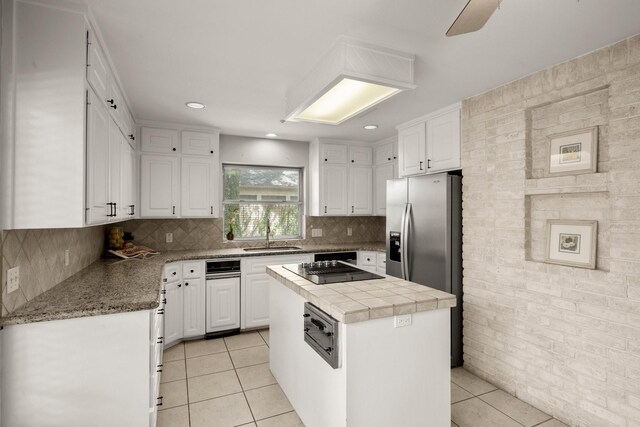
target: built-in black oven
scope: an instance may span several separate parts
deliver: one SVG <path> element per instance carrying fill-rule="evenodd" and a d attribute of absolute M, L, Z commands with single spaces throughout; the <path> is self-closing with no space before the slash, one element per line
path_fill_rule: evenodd
<path fill-rule="evenodd" d="M 328 363 L 331 367 L 335 369 L 340 367 L 339 352 L 339 322 L 323 311 L 307 301 L 304 305 L 304 339 L 307 344 Z"/>

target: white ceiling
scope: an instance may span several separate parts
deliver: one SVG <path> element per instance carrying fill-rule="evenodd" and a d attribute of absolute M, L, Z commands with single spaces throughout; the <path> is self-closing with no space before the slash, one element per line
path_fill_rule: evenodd
<path fill-rule="evenodd" d="M 374 141 L 393 135 L 398 124 L 550 66 L 594 50 L 640 32 L 640 0 L 505 0 L 483 29 L 475 33 L 448 38 L 443 35 L 467 1 L 460 0 L 86 0 L 98 22 L 136 118 L 218 127 L 222 133 L 261 137 L 272 131 L 284 139 L 309 140 L 315 136 Z M 417 89 L 400 94 L 379 105 L 372 111 L 338 126 L 303 123 L 279 123 L 285 114 L 284 99 L 286 90 L 303 78 L 340 34 L 416 54 L 415 70 Z M 206 110 L 190 110 L 183 105 L 188 100 L 199 100 L 207 105 Z M 362 126 L 369 123 L 379 124 L 379 130 L 365 131 Z"/>

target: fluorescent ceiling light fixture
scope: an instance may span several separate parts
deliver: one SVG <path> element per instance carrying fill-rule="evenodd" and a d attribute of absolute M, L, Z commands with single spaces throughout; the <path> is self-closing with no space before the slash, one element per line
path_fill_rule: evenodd
<path fill-rule="evenodd" d="M 276 138 L 278 135 L 274 133 L 268 133 L 264 136 L 271 138 Z"/>
<path fill-rule="evenodd" d="M 371 124 L 363 126 L 365 128 L 363 129 L 370 130 L 374 130 L 378 128 L 378 125 L 374 124 Z"/>
<path fill-rule="evenodd" d="M 197 109 L 204 109 L 205 107 L 205 105 L 203 103 L 192 101 L 188 102 L 187 101 L 185 105 L 190 108 Z"/>
<path fill-rule="evenodd" d="M 286 93 L 287 121 L 304 121 L 335 125 L 342 123 L 375 105 L 404 90 L 414 89 L 413 78 L 414 55 L 365 43 L 342 36 L 308 76 Z"/>

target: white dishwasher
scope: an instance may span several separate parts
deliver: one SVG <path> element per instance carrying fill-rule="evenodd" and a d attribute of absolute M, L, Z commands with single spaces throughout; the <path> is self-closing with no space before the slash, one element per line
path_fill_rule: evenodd
<path fill-rule="evenodd" d="M 239 332 L 240 328 L 240 276 L 241 274 L 240 259 L 228 259 L 223 258 L 219 259 L 206 261 L 206 333 L 214 335 Z"/>

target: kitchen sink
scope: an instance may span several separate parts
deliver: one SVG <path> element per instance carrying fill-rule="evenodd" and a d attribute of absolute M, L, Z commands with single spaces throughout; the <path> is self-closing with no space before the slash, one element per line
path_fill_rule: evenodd
<path fill-rule="evenodd" d="M 243 250 L 248 252 L 257 251 L 283 251 L 298 250 L 302 249 L 300 247 L 292 246 L 283 246 L 281 247 L 253 247 L 243 248 Z"/>

